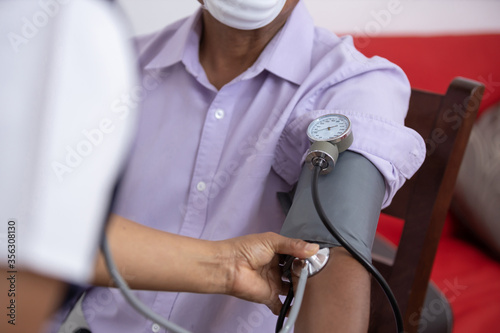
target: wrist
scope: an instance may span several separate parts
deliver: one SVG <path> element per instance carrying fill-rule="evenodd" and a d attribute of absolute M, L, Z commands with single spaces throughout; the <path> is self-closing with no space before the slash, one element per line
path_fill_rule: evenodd
<path fill-rule="evenodd" d="M 208 253 L 210 253 L 209 258 L 210 264 L 207 265 L 208 269 L 206 273 L 209 290 L 208 293 L 227 294 L 232 295 L 236 271 L 235 262 L 234 248 L 228 240 L 224 241 L 208 242 L 210 249 Z"/>

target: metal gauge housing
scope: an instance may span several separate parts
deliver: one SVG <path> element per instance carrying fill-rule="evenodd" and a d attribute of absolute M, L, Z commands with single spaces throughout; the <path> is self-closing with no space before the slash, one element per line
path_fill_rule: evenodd
<path fill-rule="evenodd" d="M 351 123 L 349 119 L 345 116 L 340 114 L 327 114 L 316 119 L 311 122 L 307 130 L 307 134 L 311 142 L 320 141 L 327 141 L 333 144 L 337 143 L 348 136 L 351 132 Z"/>
<path fill-rule="evenodd" d="M 326 114 L 312 121 L 308 127 L 307 134 L 312 144 L 306 156 L 306 162 L 311 163 L 312 167 L 317 166 L 321 166 L 321 174 L 326 174 L 332 171 L 340 152 L 341 153 L 349 148 L 353 141 L 353 136 L 351 128 L 351 122 L 347 116 L 339 114 Z"/>

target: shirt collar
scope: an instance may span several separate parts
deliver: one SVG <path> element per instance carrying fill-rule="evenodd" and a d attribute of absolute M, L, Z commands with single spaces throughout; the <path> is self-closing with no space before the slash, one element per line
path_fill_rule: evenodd
<path fill-rule="evenodd" d="M 273 39 L 266 48 L 257 62 L 261 63 L 270 72 L 284 79 L 292 82 L 298 85 L 302 84 L 310 72 L 311 66 L 314 37 L 314 23 L 303 2 L 299 1 L 283 28 Z"/>
<path fill-rule="evenodd" d="M 310 71 L 314 34 L 314 26 L 313 21 L 302 1 L 299 1 L 294 10 L 283 27 L 266 47 L 255 63 L 247 71 L 249 75 L 254 76 L 262 71 L 267 70 L 275 75 L 299 85 L 304 81 Z M 184 20 L 158 53 L 145 67 L 146 69 L 168 67 L 182 61 L 191 73 L 201 70 L 198 53 L 201 30 L 201 19 L 202 9 L 200 8 L 196 13 Z"/>
<path fill-rule="evenodd" d="M 192 15 L 181 22 L 178 28 L 173 33 L 166 43 L 162 46 L 160 51 L 153 57 L 149 63 L 145 65 L 145 69 L 162 68 L 169 67 L 189 57 L 185 55 L 198 54 L 201 31 L 201 17 L 202 11 L 201 8 Z M 164 31 L 161 31 L 155 39 L 162 39 Z M 171 33 L 172 26 L 167 26 L 166 31 Z"/>

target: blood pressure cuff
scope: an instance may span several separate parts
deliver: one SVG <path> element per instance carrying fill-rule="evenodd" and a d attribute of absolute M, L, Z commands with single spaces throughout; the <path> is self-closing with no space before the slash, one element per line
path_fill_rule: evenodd
<path fill-rule="evenodd" d="M 333 225 L 348 242 L 352 246 L 370 261 L 373 242 L 385 192 L 385 182 L 377 168 L 367 159 L 362 155 L 349 151 L 340 154 L 334 170 L 326 175 L 320 175 L 318 179 L 318 188 L 320 200 L 323 208 Z M 306 164 L 303 168 L 288 211 L 287 216 L 280 233 L 288 237 L 301 239 L 319 244 L 323 247 L 331 247 L 340 246 L 339 242 L 333 237 L 320 220 L 313 203 L 311 192 L 311 185 L 313 170 Z M 282 204 L 287 201 L 280 197 Z"/>

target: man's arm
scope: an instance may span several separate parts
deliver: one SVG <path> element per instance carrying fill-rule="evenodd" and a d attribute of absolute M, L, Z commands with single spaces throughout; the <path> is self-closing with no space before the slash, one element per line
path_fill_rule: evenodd
<path fill-rule="evenodd" d="M 295 333 L 310 332 L 367 332 L 370 312 L 370 275 L 346 250 L 340 247 L 335 247 L 330 250 L 330 260 L 322 271 L 308 280 L 303 301 L 295 327 Z"/>
<path fill-rule="evenodd" d="M 296 332 L 366 332 L 368 326 L 370 297 L 370 276 L 363 266 L 356 261 L 325 228 L 315 210 L 311 193 L 312 171 L 306 166 L 303 170 L 298 184 L 293 203 L 281 232 L 285 236 L 299 238 L 332 246 L 329 262 L 323 270 L 308 280 L 303 304 L 296 325 Z M 335 168 L 330 174 L 318 178 L 318 192 L 323 208 L 333 225 L 347 241 L 351 245 L 366 258 L 371 258 L 371 248 L 385 191 L 384 179 L 376 168 L 364 156 L 348 151 L 340 155 Z"/>

